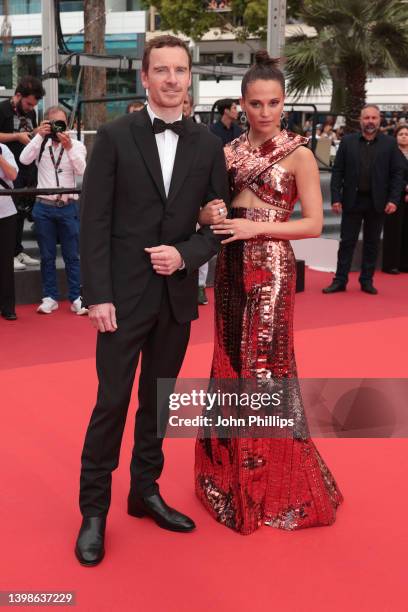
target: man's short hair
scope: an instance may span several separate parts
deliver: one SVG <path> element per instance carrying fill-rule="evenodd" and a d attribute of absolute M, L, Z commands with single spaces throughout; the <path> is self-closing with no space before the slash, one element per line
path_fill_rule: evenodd
<path fill-rule="evenodd" d="M 129 114 L 131 109 L 131 108 L 135 108 L 136 110 L 140 110 L 144 108 L 144 103 L 136 100 L 137 101 L 133 101 L 129 102 L 126 108 L 126 113 Z"/>
<path fill-rule="evenodd" d="M 46 109 L 44 113 L 44 118 L 47 119 L 52 115 L 58 112 L 62 112 L 65 116 L 68 121 L 68 116 L 67 112 L 65 108 L 59 105 L 55 105 Z"/>
<path fill-rule="evenodd" d="M 45 91 L 42 85 L 42 82 L 37 78 L 30 76 L 24 76 L 19 82 L 15 90 L 15 94 L 21 94 L 22 97 L 27 97 L 31 95 L 35 97 L 38 100 L 42 99 L 45 94 Z"/>
<path fill-rule="evenodd" d="M 226 109 L 231 110 L 232 105 L 236 103 L 234 99 L 227 98 L 219 101 L 218 101 L 217 105 L 217 109 L 222 117 Z"/>
<path fill-rule="evenodd" d="M 185 50 L 188 57 L 189 66 L 189 70 L 191 71 L 192 63 L 192 59 L 187 45 L 184 41 L 179 38 L 172 35 L 162 35 L 154 38 L 149 41 L 145 46 L 142 61 L 142 71 L 146 74 L 148 73 L 150 57 L 151 50 L 166 47 L 179 47 Z"/>
<path fill-rule="evenodd" d="M 365 109 L 369 108 L 373 108 L 376 109 L 381 115 L 381 113 L 380 109 L 378 105 L 374 104 L 373 104 L 368 103 L 364 105 L 361 110 L 361 114 Z"/>

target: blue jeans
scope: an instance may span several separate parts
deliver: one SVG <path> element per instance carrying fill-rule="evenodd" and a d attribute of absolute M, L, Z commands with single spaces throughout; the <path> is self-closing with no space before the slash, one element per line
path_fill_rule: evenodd
<path fill-rule="evenodd" d="M 68 298 L 72 302 L 80 296 L 79 232 L 79 225 L 78 206 L 75 200 L 70 200 L 68 205 L 59 208 L 36 201 L 32 214 L 35 224 L 35 229 L 41 255 L 41 268 L 43 291 L 43 297 L 50 297 L 57 301 L 59 296 L 57 285 L 56 262 L 56 250 L 58 237 L 61 244 L 62 255 L 64 260 L 69 291 Z"/>

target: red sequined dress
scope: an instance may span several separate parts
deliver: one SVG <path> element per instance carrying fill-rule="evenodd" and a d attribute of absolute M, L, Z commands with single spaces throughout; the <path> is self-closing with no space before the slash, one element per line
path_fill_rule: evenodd
<path fill-rule="evenodd" d="M 279 437 L 247 437 L 223 438 L 216 436 L 198 437 L 196 445 L 195 478 L 196 493 L 203 504 L 217 521 L 243 534 L 250 534 L 263 524 L 287 530 L 333 524 L 337 509 L 343 498 L 332 475 L 310 437 L 299 390 L 290 404 L 296 427 Z M 232 242 L 221 249 L 217 262 L 215 284 L 215 343 L 211 379 L 297 379 L 293 342 L 293 319 L 296 273 L 295 258 L 289 241 L 262 235 L 249 240 Z M 233 197 L 247 188 L 271 208 L 232 208 L 231 216 L 259 221 L 285 222 L 290 218 L 297 196 L 296 179 L 279 162 L 308 140 L 285 130 L 256 149 L 250 147 L 246 133 L 228 145 L 225 150 Z"/>

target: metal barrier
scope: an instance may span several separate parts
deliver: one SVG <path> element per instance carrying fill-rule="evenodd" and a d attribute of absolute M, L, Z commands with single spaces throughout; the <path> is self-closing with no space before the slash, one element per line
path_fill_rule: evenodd
<path fill-rule="evenodd" d="M 136 101 L 144 101 L 146 100 L 145 96 L 129 95 L 124 96 L 115 96 L 98 98 L 88 99 L 80 99 L 78 102 L 77 107 L 72 110 L 75 114 L 77 122 L 77 139 L 80 140 L 81 138 L 81 130 L 82 110 L 82 106 L 86 104 L 97 103 L 116 102 L 129 101 L 127 102 Z"/>
<path fill-rule="evenodd" d="M 38 195 L 73 194 L 80 194 L 82 189 L 74 188 L 40 188 L 28 187 L 26 188 L 4 189 L 0 189 L 0 196 L 25 195 Z"/>

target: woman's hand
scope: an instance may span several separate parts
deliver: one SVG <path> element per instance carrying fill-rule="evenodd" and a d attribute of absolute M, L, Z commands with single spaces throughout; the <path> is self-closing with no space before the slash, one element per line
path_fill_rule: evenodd
<path fill-rule="evenodd" d="M 222 224 L 212 225 L 211 228 L 214 234 L 225 234 L 230 236 L 229 238 L 222 241 L 221 244 L 227 244 L 234 241 L 250 239 L 262 233 L 261 223 L 245 219 L 236 218 L 238 219 L 225 219 Z"/>
<path fill-rule="evenodd" d="M 222 199 L 214 199 L 209 202 L 202 208 L 200 212 L 198 221 L 200 225 L 215 225 L 220 223 L 224 220 L 226 216 L 228 211 L 226 205 Z"/>

